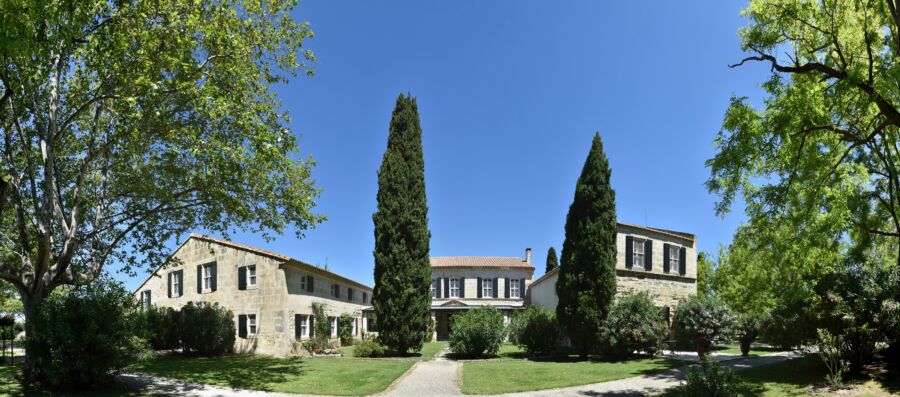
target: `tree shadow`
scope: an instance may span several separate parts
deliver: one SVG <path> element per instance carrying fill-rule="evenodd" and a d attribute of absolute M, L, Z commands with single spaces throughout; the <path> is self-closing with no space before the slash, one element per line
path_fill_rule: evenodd
<path fill-rule="evenodd" d="M 307 365 L 303 359 L 294 357 L 288 358 L 278 358 L 265 356 L 245 355 L 226 355 L 228 356 L 208 357 L 168 356 L 140 365 L 136 365 L 133 369 L 139 371 L 151 373 L 155 375 L 183 380 L 188 382 L 228 386 L 233 388 L 272 391 L 272 385 L 286 382 L 289 378 L 303 376 L 308 373 Z"/>
<path fill-rule="evenodd" d="M 140 389 L 116 383 L 108 385 L 103 385 L 99 386 L 94 389 L 63 391 L 54 390 L 38 386 L 22 384 L 17 378 L 20 372 L 20 365 L 0 365 L 0 395 L 14 397 L 49 397 L 53 396 L 80 397 L 109 397 L 122 396 L 126 397 L 155 396 Z M 160 396 L 166 395 L 164 394 L 157 394 Z"/>

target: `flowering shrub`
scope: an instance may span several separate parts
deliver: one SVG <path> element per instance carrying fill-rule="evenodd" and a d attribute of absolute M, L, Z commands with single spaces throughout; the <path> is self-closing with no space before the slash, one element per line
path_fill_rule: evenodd
<path fill-rule="evenodd" d="M 732 335 L 735 320 L 733 314 L 723 302 L 714 296 L 700 295 L 692 295 L 680 302 L 676 311 L 673 326 L 677 337 L 695 344 L 699 356 L 704 357 L 712 344 L 728 338 Z"/>
<path fill-rule="evenodd" d="M 666 338 L 667 328 L 661 312 L 654 304 L 646 292 L 636 293 L 631 293 L 621 296 L 611 309 L 608 319 L 600 327 L 600 341 L 599 345 L 603 353 L 620 358 L 629 357 L 637 351 L 642 351 L 648 354 L 655 354 L 660 348 L 661 342 Z"/>

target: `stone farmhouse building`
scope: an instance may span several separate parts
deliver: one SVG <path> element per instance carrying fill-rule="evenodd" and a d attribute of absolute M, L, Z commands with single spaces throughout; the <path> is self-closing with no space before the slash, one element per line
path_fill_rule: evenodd
<path fill-rule="evenodd" d="M 191 301 L 217 303 L 234 313 L 237 332 L 235 351 L 275 355 L 304 354 L 298 342 L 310 338 L 313 327 L 312 304 L 317 302 L 325 304 L 331 331 L 329 337 L 337 339 L 337 318 L 343 314 L 351 314 L 354 338 L 360 338 L 363 332 L 374 334 L 378 332 L 370 300 L 372 288 L 329 271 L 280 254 L 212 237 L 193 234 L 133 293 L 143 304 L 179 308 Z M 432 306 L 435 339 L 441 340 L 449 338 L 452 316 L 481 306 L 492 306 L 501 310 L 507 323 L 515 311 L 532 304 L 555 310 L 558 300 L 556 294 L 557 268 L 532 281 L 534 268 L 529 247 L 523 257 L 464 256 L 430 257 Z M 629 291 L 646 291 L 656 304 L 668 312 L 682 299 L 696 292 L 696 243 L 694 234 L 618 223 L 616 272 L 618 293 Z"/>
<path fill-rule="evenodd" d="M 296 341 L 308 339 L 313 328 L 312 303 L 324 303 L 329 317 L 331 338 L 337 338 L 337 319 L 343 313 L 353 316 L 353 333 L 357 339 L 367 323 L 362 316 L 362 309 L 370 305 L 372 288 L 329 271 L 280 254 L 224 240 L 193 234 L 135 291 L 135 297 L 145 305 L 179 308 L 191 301 L 217 303 L 235 314 L 237 336 L 235 350 L 241 352 L 275 355 L 303 354 Z"/>
<path fill-rule="evenodd" d="M 617 295 L 628 291 L 637 292 L 647 292 L 656 305 L 662 308 L 667 315 L 675 308 L 680 300 L 696 293 L 697 256 L 696 247 L 696 240 L 693 234 L 627 224 L 619 222 L 617 226 L 617 255 L 616 259 Z M 557 268 L 545 274 L 530 284 L 527 299 L 528 303 L 545 307 L 555 311 L 558 301 L 556 293 L 556 285 L 559 269 Z"/>

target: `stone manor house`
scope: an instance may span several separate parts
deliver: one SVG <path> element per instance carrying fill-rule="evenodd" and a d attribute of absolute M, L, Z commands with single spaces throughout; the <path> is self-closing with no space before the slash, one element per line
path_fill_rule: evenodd
<path fill-rule="evenodd" d="M 296 342 L 310 338 L 313 327 L 312 303 L 325 303 L 332 338 L 337 338 L 337 319 L 342 313 L 353 316 L 352 333 L 357 340 L 364 332 L 377 334 L 377 324 L 371 302 L 372 288 L 327 270 L 290 257 L 257 248 L 193 233 L 133 294 L 142 304 L 178 308 L 191 301 L 217 303 L 234 313 L 237 336 L 235 350 L 239 352 L 279 355 L 305 354 Z M 449 336 L 452 316 L 480 306 L 494 306 L 503 312 L 507 323 L 515 311 L 532 304 L 555 310 L 557 302 L 555 287 L 559 269 L 546 273 L 535 281 L 530 249 L 525 249 L 525 258 L 475 256 L 431 257 L 432 279 L 431 290 L 434 337 L 441 341 Z M 619 223 L 618 227 L 616 272 L 618 291 L 646 291 L 661 308 L 674 308 L 679 300 L 696 292 L 696 242 L 693 234 Z"/>

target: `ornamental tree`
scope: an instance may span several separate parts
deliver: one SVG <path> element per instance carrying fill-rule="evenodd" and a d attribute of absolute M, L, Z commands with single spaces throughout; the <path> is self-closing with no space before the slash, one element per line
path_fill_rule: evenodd
<path fill-rule="evenodd" d="M 546 261 L 546 266 L 545 273 L 547 273 L 554 269 L 558 268 L 559 262 L 557 254 L 555 248 L 551 246 L 548 250 Z"/>
<path fill-rule="evenodd" d="M 421 127 L 415 97 L 401 94 L 397 99 L 391 120 L 387 146 L 378 175 L 377 211 L 373 216 L 375 231 L 373 304 L 379 328 L 379 341 L 395 353 L 404 354 L 411 350 L 420 351 L 431 321 L 430 268 L 429 255 L 430 233 L 428 226 Z"/>
<path fill-rule="evenodd" d="M 610 310 L 616 290 L 616 277 L 615 272 L 617 223 L 614 191 L 610 185 L 610 171 L 599 133 L 595 133 L 591 148 L 576 186 L 574 199 L 567 216 L 565 227 L 565 239 L 556 290 L 559 301 L 557 308 L 557 317 L 564 334 L 568 336 L 583 358 L 593 349 L 599 340 L 599 331 Z"/>
<path fill-rule="evenodd" d="M 237 0 L 187 2 L 77 2 L 63 0 L 42 2 L 0 2 L 0 145 L 0 278 L 14 285 L 22 298 L 28 338 L 42 338 L 42 330 L 31 326 L 36 307 L 59 285 L 89 283 L 112 261 L 132 276 L 143 263 L 160 263 L 168 242 L 196 227 L 224 235 L 239 229 L 262 233 L 266 239 L 291 227 L 298 238 L 324 218 L 311 212 L 318 192 L 310 177 L 311 160 L 299 159 L 296 138 L 288 127 L 289 120 L 270 86 L 307 70 L 306 62 L 315 58 L 301 47 L 312 31 L 292 18 L 293 1 L 244 2 Z M 39 369 L 32 353 L 26 349 L 24 370 L 27 378 L 34 379 Z"/>

